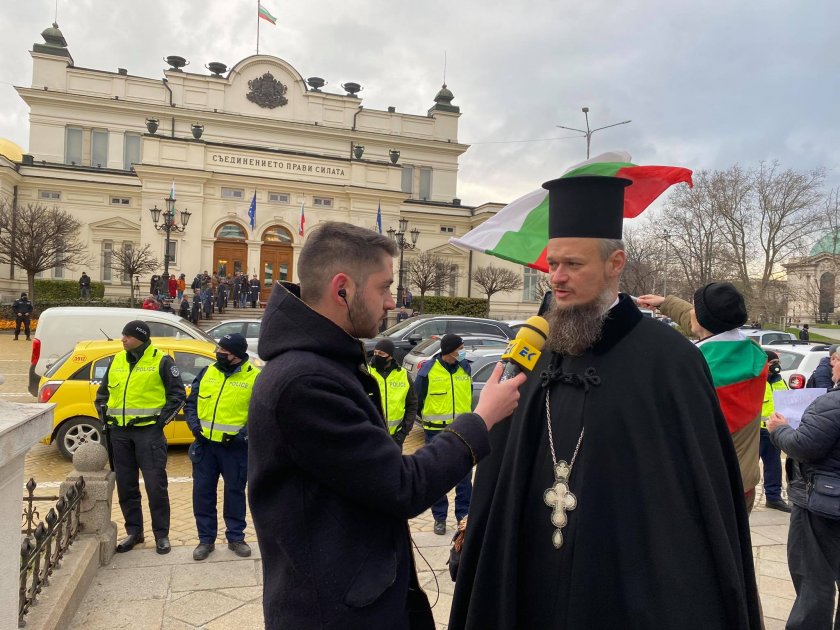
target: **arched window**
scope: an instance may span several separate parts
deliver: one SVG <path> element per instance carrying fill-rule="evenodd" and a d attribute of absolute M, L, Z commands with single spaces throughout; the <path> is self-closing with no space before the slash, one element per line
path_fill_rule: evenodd
<path fill-rule="evenodd" d="M 280 226 L 273 226 L 264 231 L 262 239 L 264 243 L 271 244 L 292 245 L 292 237 L 288 230 Z"/>
<path fill-rule="evenodd" d="M 243 227 L 236 223 L 224 223 L 218 230 L 216 236 L 218 238 L 233 239 L 238 239 L 245 240 L 247 237 L 246 233 Z"/>

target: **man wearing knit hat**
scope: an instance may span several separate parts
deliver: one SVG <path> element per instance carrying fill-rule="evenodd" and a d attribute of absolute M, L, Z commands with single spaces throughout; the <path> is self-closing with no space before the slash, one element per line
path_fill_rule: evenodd
<path fill-rule="evenodd" d="M 769 508 L 787 512 L 792 511 L 790 506 L 781 496 L 782 480 L 781 450 L 772 443 L 767 426 L 767 420 L 774 412 L 773 392 L 788 389 L 781 375 L 781 368 L 779 356 L 775 351 L 766 350 L 768 365 L 768 373 L 763 404 L 761 414 L 760 447 L 759 451 L 764 471 L 765 506 Z"/>
<path fill-rule="evenodd" d="M 395 349 L 394 343 L 389 338 L 383 338 L 376 343 L 369 367 L 370 374 L 375 378 L 379 386 L 384 417 L 390 434 L 394 440 L 402 449 L 405 439 L 413 427 L 418 408 L 417 397 L 410 379 L 406 371 L 396 363 L 393 357 Z"/>
<path fill-rule="evenodd" d="M 117 545 L 116 552 L 129 552 L 136 544 L 144 542 L 143 521 L 138 473 L 142 471 L 150 512 L 157 553 L 166 555 L 171 549 L 169 540 L 170 510 L 166 467 L 167 443 L 162 429 L 183 407 L 186 396 L 180 373 L 171 357 L 150 344 L 150 327 L 143 320 L 132 320 L 125 325 L 121 339 L 124 350 L 115 356 L 102 379 L 96 397 L 96 405 L 102 419 L 109 427 L 109 438 L 120 505 L 125 521 L 126 537 Z"/>
<path fill-rule="evenodd" d="M 246 339 L 239 333 L 222 336 L 217 343 L 215 363 L 203 369 L 195 378 L 185 408 L 185 420 L 196 438 L 189 452 L 193 467 L 193 508 L 200 542 L 192 554 L 195 561 L 205 560 L 214 550 L 217 533 L 217 488 L 219 476 L 224 479 L 224 516 L 228 548 L 241 557 L 251 556 L 251 549 L 244 539 L 246 503 L 245 494 L 247 462 L 248 410 L 254 383 L 259 373 L 258 369 L 249 362 Z"/>
<path fill-rule="evenodd" d="M 645 308 L 658 308 L 662 314 L 676 321 L 683 330 L 690 330 L 698 339 L 697 345 L 703 354 L 712 374 L 718 399 L 732 437 L 740 467 L 745 500 L 748 512 L 752 510 L 755 497 L 755 487 L 760 482 L 759 454 L 761 413 L 768 369 L 766 356 L 759 346 L 747 338 L 737 329 L 748 320 L 744 297 L 730 282 L 712 282 L 697 290 L 694 295 L 694 306 L 675 296 L 642 295 L 638 297 L 638 304 Z"/>
<path fill-rule="evenodd" d="M 422 424 L 425 434 L 425 443 L 428 444 L 453 422 L 459 414 L 471 412 L 472 398 L 471 367 L 465 356 L 462 337 L 454 334 L 445 334 L 441 340 L 439 355 L 424 365 L 419 372 L 416 380 L 418 405 L 421 410 Z M 465 476 L 456 486 L 455 510 L 456 522 L 460 522 L 468 514 L 472 491 L 471 473 Z M 446 522 L 448 511 L 448 500 L 445 494 L 432 507 L 434 522 L 434 532 L 439 535 L 446 534 Z"/>

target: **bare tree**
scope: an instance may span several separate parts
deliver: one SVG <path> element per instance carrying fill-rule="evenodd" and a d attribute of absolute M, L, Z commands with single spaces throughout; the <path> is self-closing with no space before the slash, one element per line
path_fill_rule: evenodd
<path fill-rule="evenodd" d="M 442 291 L 448 288 L 451 283 L 459 274 L 457 265 L 442 257 L 426 251 L 424 251 L 412 259 L 408 267 L 408 276 L 406 284 L 417 289 L 420 293 L 421 298 L 431 291 Z"/>
<path fill-rule="evenodd" d="M 509 269 L 489 265 L 482 267 L 477 267 L 473 274 L 473 280 L 485 293 L 489 302 L 494 294 L 502 292 L 509 292 L 518 290 L 522 288 L 522 279 L 520 275 Z"/>
<path fill-rule="evenodd" d="M 142 249 L 136 249 L 132 246 L 113 251 L 112 256 L 112 264 L 113 268 L 116 272 L 129 277 L 130 285 L 130 304 L 133 309 L 135 303 L 135 286 L 133 280 L 135 276 L 141 275 L 155 271 L 159 268 L 159 262 L 151 253 L 150 245 L 146 244 Z"/>
<path fill-rule="evenodd" d="M 79 240 L 81 223 L 69 213 L 56 207 L 50 208 L 38 203 L 29 203 L 21 207 L 3 200 L 0 204 L 0 262 L 13 264 L 26 271 L 30 300 L 35 300 L 34 282 L 36 274 L 52 269 L 85 265 L 88 261 L 88 245 Z"/>
<path fill-rule="evenodd" d="M 666 271 L 664 263 L 665 253 L 665 246 L 664 237 L 655 233 L 652 223 L 644 225 L 625 228 L 623 239 L 625 244 L 626 262 L 621 279 L 622 290 L 632 295 L 641 295 L 653 293 L 657 293 L 657 284 L 664 286 L 663 276 Z"/>

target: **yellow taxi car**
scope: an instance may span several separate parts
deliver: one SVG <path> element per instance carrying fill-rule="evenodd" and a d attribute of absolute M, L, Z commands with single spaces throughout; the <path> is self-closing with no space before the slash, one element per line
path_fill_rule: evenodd
<path fill-rule="evenodd" d="M 102 442 L 102 425 L 94 404 L 96 394 L 102 378 L 115 355 L 123 350 L 121 341 L 82 341 L 77 344 L 71 352 L 58 359 L 47 371 L 40 381 L 38 396 L 38 401 L 55 403 L 53 432 L 41 441 L 46 444 L 56 443 L 59 450 L 64 457 L 71 458 L 76 449 L 85 442 Z M 179 370 L 188 395 L 193 381 L 203 368 L 215 362 L 215 344 L 201 340 L 160 337 L 151 339 L 153 345 L 171 356 Z M 164 433 L 169 444 L 190 444 L 193 440 L 193 436 L 186 424 L 183 413 L 179 413 L 174 420 L 165 426 Z"/>

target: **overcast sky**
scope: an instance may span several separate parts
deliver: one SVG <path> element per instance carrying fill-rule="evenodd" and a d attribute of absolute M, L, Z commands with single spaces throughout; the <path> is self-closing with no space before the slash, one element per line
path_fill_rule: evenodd
<path fill-rule="evenodd" d="M 635 163 L 681 165 L 697 170 L 772 160 L 797 169 L 827 168 L 830 186 L 840 185 L 840 36 L 840 3 L 836 0 L 777 0 L 678 2 L 671 0 L 510 1 L 488 0 L 426 0 L 422 2 L 351 0 L 265 0 L 264 5 L 277 19 L 277 27 L 262 21 L 260 52 L 284 58 L 304 76 L 321 76 L 328 81 L 327 91 L 340 91 L 340 82 L 362 83 L 364 107 L 424 114 L 441 85 L 447 51 L 446 81 L 461 109 L 460 141 L 473 145 L 462 158 L 458 193 L 465 203 L 506 202 L 536 188 L 585 156 L 585 140 L 554 126 L 585 127 L 581 106 L 589 106 L 592 128 L 630 119 L 632 123 L 593 134 L 592 155 L 611 149 L 628 150 Z M 208 61 L 221 61 L 230 66 L 255 52 L 257 0 L 59 0 L 58 22 L 77 66 L 111 70 L 124 66 L 133 75 L 161 78 L 165 55 L 179 54 L 193 62 L 188 70 L 201 71 Z M 0 135 L 28 148 L 28 110 L 11 86 L 31 84 L 31 48 L 54 18 L 55 0 L 0 0 Z"/>

